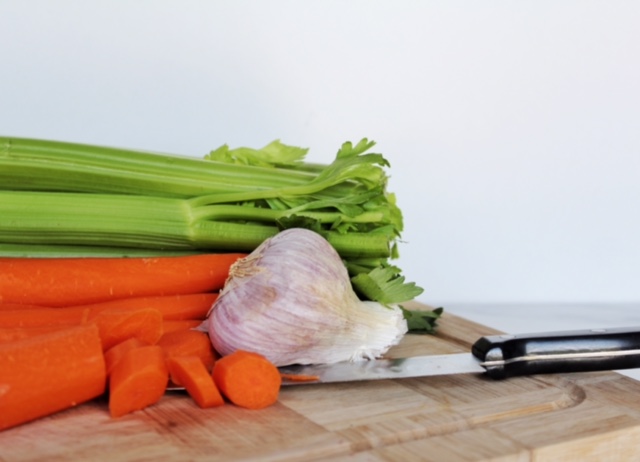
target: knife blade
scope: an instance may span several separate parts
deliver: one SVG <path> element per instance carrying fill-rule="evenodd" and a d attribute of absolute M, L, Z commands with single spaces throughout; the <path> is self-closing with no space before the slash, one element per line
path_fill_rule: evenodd
<path fill-rule="evenodd" d="M 284 377 L 283 385 L 292 385 L 393 379 L 467 373 L 481 373 L 495 379 L 525 375 L 616 370 L 640 367 L 640 327 L 624 328 L 598 329 L 507 335 L 482 336 L 473 345 L 470 353 L 419 356 L 403 358 L 379 359 L 354 362 L 343 362 L 331 364 L 283 366 L 279 368 Z"/>

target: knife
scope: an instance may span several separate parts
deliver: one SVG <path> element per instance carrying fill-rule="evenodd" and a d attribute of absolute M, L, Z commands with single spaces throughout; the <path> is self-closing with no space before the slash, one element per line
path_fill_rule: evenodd
<path fill-rule="evenodd" d="M 284 385 L 361 381 L 380 379 L 393 379 L 467 373 L 481 373 L 493 379 L 502 379 L 515 376 L 542 374 L 617 370 L 640 367 L 640 327 L 551 332 L 513 335 L 495 335 L 482 337 L 474 343 L 470 353 L 420 356 L 391 359 L 380 359 L 317 365 L 297 365 L 280 367 Z"/>

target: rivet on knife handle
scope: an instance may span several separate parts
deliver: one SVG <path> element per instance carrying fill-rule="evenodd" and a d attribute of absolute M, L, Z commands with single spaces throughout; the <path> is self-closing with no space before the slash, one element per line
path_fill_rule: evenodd
<path fill-rule="evenodd" d="M 533 334 L 485 336 L 475 342 L 472 348 L 473 355 L 480 360 L 490 377 L 497 379 L 521 375 L 627 369 L 640 367 L 640 326 L 631 328 L 597 329 Z"/>

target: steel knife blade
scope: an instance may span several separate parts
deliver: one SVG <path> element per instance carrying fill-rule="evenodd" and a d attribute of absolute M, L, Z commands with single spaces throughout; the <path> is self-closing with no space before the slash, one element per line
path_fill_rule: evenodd
<path fill-rule="evenodd" d="M 511 335 L 497 335 L 480 337 L 473 345 L 470 353 L 419 356 L 404 358 L 365 360 L 356 362 L 343 362 L 331 364 L 285 366 L 279 368 L 284 377 L 283 385 L 292 385 L 391 379 L 467 373 L 482 373 L 494 379 L 501 379 L 521 375 L 617 370 L 640 367 L 640 327 L 580 330 Z"/>

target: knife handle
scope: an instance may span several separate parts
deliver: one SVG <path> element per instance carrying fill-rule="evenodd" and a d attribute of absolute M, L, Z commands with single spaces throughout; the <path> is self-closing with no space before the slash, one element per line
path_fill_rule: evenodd
<path fill-rule="evenodd" d="M 531 334 L 484 336 L 473 344 L 472 353 L 482 364 L 491 378 L 498 379 L 521 375 L 612 370 L 635 368 L 640 367 L 640 327 L 628 328 L 597 329 Z"/>

